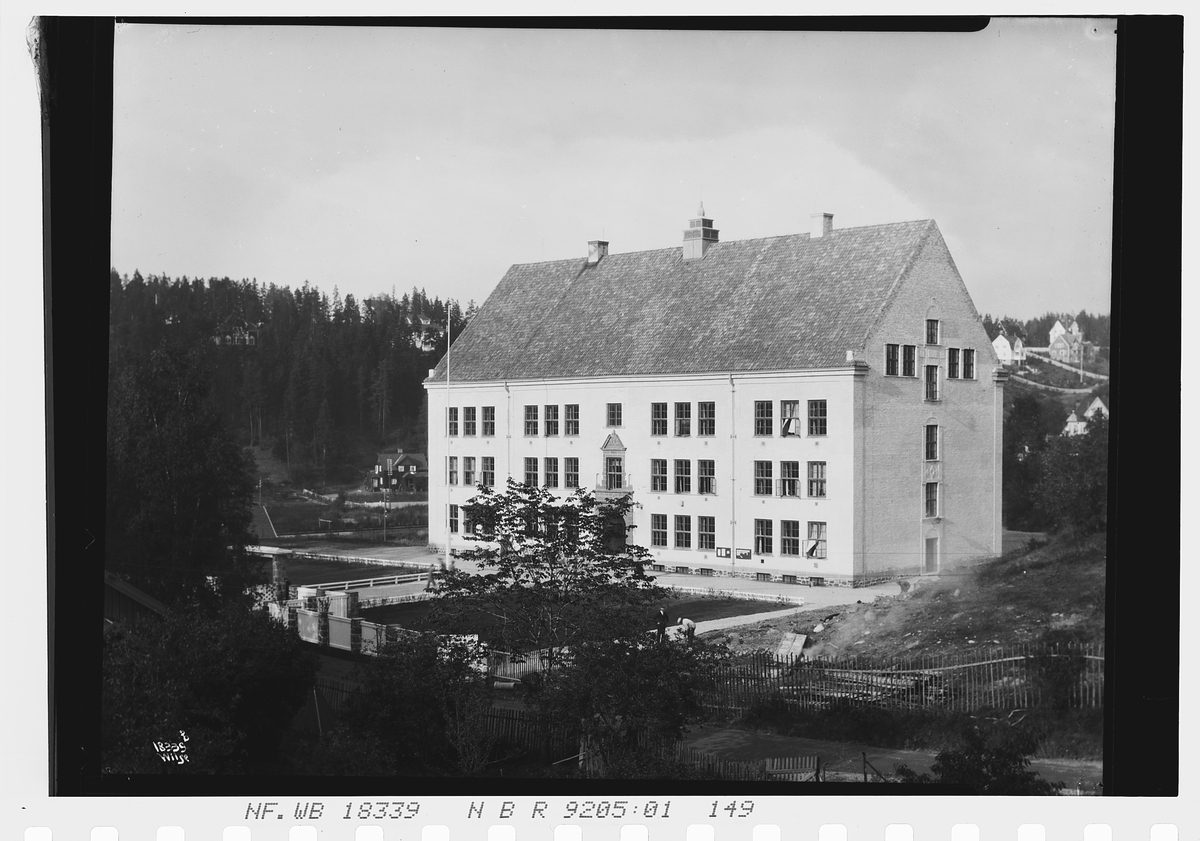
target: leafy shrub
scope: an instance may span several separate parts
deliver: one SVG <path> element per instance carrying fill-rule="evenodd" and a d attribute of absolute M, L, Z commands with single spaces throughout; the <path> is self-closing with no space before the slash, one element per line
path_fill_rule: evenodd
<path fill-rule="evenodd" d="M 903 764 L 896 771 L 904 783 L 932 783 L 968 786 L 979 794 L 1006 795 L 1054 795 L 1062 788 L 1064 784 L 1043 780 L 1038 773 L 1030 768 L 1031 762 L 1029 758 L 1036 748 L 1036 740 L 1029 733 L 1011 728 L 993 728 L 987 731 L 977 726 L 969 726 L 962 731 L 962 747 L 940 751 L 932 768 L 933 774 L 917 774 Z"/>

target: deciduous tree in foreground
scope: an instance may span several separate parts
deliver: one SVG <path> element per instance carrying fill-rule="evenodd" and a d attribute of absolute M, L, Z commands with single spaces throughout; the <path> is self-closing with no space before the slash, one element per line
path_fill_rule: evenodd
<path fill-rule="evenodd" d="M 537 664 L 538 670 L 525 680 L 534 686 L 525 698 L 545 721 L 581 733 L 584 750 L 597 759 L 591 771 L 614 777 L 656 776 L 665 763 L 657 761 L 652 745 L 672 745 L 701 714 L 701 693 L 711 678 L 713 664 L 727 654 L 724 648 L 670 639 L 659 643 L 653 629 L 654 607 L 672 596 L 644 573 L 650 553 L 627 540 L 626 517 L 634 502 L 628 497 L 605 503 L 583 489 L 561 500 L 547 490 L 511 482 L 502 495 L 484 488 L 464 509 L 464 528 L 476 547 L 456 555 L 470 568 L 449 571 L 438 601 L 437 614 L 445 629 L 465 632 L 490 626 L 492 642 Z"/>
<path fill-rule="evenodd" d="M 555 668 L 565 651 L 586 641 L 609 638 L 627 627 L 650 627 L 650 605 L 667 598 L 667 593 L 644 574 L 650 553 L 627 541 L 626 515 L 634 503 L 628 498 L 603 503 L 582 489 L 562 500 L 545 489 L 511 482 L 502 495 L 483 487 L 464 509 L 464 529 L 476 547 L 456 554 L 472 571 L 450 570 L 446 574 L 435 614 L 446 630 L 471 633 L 485 626 L 493 630 L 486 634 L 497 648 L 538 657 L 544 672 Z"/>

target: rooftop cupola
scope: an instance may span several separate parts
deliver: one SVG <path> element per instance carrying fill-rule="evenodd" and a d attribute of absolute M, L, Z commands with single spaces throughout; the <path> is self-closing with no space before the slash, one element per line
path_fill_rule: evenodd
<path fill-rule="evenodd" d="M 684 230 L 683 253 L 683 260 L 688 261 L 702 258 L 710 247 L 718 242 L 719 231 L 712 227 L 712 220 L 706 217 L 702 203 L 700 204 L 697 217 L 690 220 L 689 227 Z"/>
<path fill-rule="evenodd" d="M 588 241 L 588 264 L 594 264 L 599 263 L 602 259 L 608 255 L 609 242 L 600 240 Z"/>

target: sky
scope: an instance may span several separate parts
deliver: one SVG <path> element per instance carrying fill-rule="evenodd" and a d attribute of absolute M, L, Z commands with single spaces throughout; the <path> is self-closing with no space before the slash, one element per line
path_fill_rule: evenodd
<path fill-rule="evenodd" d="M 1050 311 L 1109 312 L 1116 41 L 1111 20 L 994 18 L 984 31 L 969 34 L 473 29 L 304 26 L 118 25 L 115 42 L 112 264 L 122 274 L 247 278 L 294 288 L 304 284 L 361 298 L 420 287 L 431 296 L 483 303 L 511 264 L 586 257 L 588 240 L 609 240 L 611 253 L 677 247 L 700 202 L 725 241 L 807 232 L 811 213 L 833 212 L 835 228 L 935 218 L 980 313 L 1028 318 Z"/>

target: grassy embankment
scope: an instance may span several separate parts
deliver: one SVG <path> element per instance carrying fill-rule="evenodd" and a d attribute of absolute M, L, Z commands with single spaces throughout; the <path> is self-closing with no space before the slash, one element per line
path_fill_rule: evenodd
<path fill-rule="evenodd" d="M 969 656 L 991 647 L 1043 642 L 1101 643 L 1104 639 L 1105 545 L 1103 534 L 1076 540 L 1061 538 L 1031 550 L 1017 550 L 992 561 L 935 579 L 921 580 L 907 596 L 880 597 L 874 603 L 810 611 L 705 636 L 715 642 L 724 642 L 736 651 L 775 650 L 785 631 L 813 635 L 819 655 L 852 656 L 885 661 L 909 655 Z M 790 711 L 784 704 L 765 704 L 747 716 L 742 724 L 792 735 L 863 741 L 883 747 L 937 750 L 954 744 L 965 723 L 991 725 L 990 718 L 1006 718 L 1008 711 L 978 711 L 974 718 L 965 714 L 902 713 L 860 708 L 804 713 Z M 1102 755 L 1102 710 L 1074 709 L 1058 713 L 1045 708 L 1031 711 L 1020 725 L 1041 737 L 1037 757 L 1097 759 Z"/>

